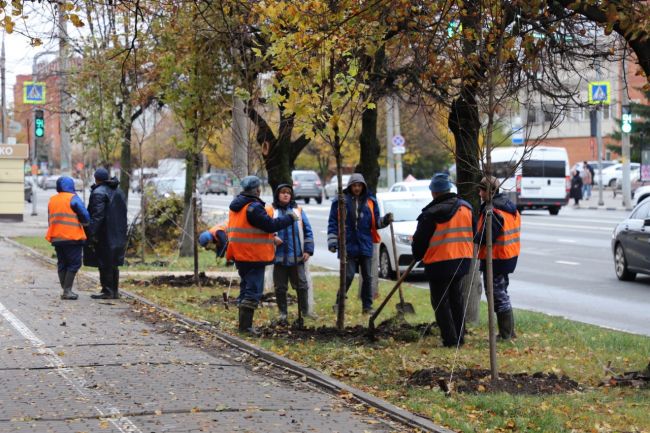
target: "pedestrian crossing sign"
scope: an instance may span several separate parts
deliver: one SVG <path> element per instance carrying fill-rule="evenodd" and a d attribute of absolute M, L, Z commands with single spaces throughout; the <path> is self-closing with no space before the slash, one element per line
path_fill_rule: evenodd
<path fill-rule="evenodd" d="M 589 82 L 588 103 L 591 104 L 605 104 L 609 105 L 611 100 L 610 83 L 607 81 L 602 81 L 598 82 Z"/>
<path fill-rule="evenodd" d="M 23 82 L 23 104 L 46 104 L 46 82 Z"/>

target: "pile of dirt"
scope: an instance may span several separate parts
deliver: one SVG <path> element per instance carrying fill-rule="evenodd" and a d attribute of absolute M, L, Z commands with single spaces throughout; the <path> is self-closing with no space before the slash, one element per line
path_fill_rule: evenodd
<path fill-rule="evenodd" d="M 146 287 L 151 285 L 158 286 L 185 287 L 196 286 L 193 273 L 188 275 L 162 275 L 156 276 L 148 280 L 132 280 L 126 281 L 132 284 Z M 230 286 L 238 288 L 239 284 L 239 280 L 235 278 L 231 279 L 226 277 L 209 277 L 203 272 L 199 272 L 199 282 L 202 287 L 218 287 L 218 286 L 227 288 Z"/>
<path fill-rule="evenodd" d="M 445 392 L 474 393 L 497 392 L 506 392 L 510 394 L 538 395 L 545 394 L 556 394 L 582 390 L 580 384 L 566 376 L 558 376 L 552 373 L 537 372 L 532 374 L 524 373 L 511 374 L 507 373 L 499 373 L 499 380 L 492 382 L 490 370 L 476 369 L 463 369 L 456 371 L 452 374 L 448 371 L 435 368 L 417 370 L 408 378 L 408 383 L 413 386 L 438 386 Z"/>
<path fill-rule="evenodd" d="M 283 338 L 295 340 L 306 340 L 329 341 L 335 339 L 342 340 L 349 343 L 360 344 L 366 344 L 378 338 L 387 339 L 391 338 L 398 341 L 416 341 L 425 336 L 431 335 L 431 329 L 435 324 L 426 323 L 420 324 L 411 324 L 399 319 L 390 319 L 377 326 L 374 335 L 375 339 L 370 338 L 369 331 L 366 326 L 358 325 L 350 327 L 345 327 L 342 331 L 334 327 L 325 326 L 319 327 L 301 327 L 294 322 L 298 315 L 292 315 L 289 326 L 279 326 L 275 324 L 256 328 L 261 332 L 264 337 Z"/>

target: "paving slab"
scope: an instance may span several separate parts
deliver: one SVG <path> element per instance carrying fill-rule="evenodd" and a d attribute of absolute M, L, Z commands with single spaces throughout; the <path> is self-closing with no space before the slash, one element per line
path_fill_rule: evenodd
<path fill-rule="evenodd" d="M 61 301 L 55 268 L 32 259 L 26 252 L 6 242 L 0 241 L 0 331 L 0 432 L 239 432 L 384 432 L 409 430 L 401 425 L 358 409 L 336 396 L 296 379 L 286 380 L 280 375 L 255 371 L 229 350 L 208 352 L 181 337 L 161 333 L 151 324 L 137 319 L 132 313 L 133 305 L 124 301 L 94 301 L 89 298 L 89 292 L 81 292 L 79 301 Z"/>

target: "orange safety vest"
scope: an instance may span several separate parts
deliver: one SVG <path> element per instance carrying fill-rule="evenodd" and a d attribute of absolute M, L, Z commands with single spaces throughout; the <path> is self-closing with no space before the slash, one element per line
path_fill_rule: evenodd
<path fill-rule="evenodd" d="M 503 225 L 501 233 L 494 242 L 492 247 L 493 255 L 493 259 L 504 260 L 510 259 L 518 256 L 520 252 L 520 235 L 521 225 L 519 211 L 514 215 L 495 208 L 493 211 L 503 217 Z M 486 245 L 482 245 L 479 251 L 479 259 L 485 260 L 487 248 Z M 482 213 L 479 220 L 479 228 L 483 229 L 485 217 Z"/>
<path fill-rule="evenodd" d="M 251 225 L 247 219 L 246 212 L 251 203 L 247 203 L 240 211 L 235 212 L 230 209 L 227 229 L 228 243 L 226 254 L 226 259 L 241 262 L 272 262 L 275 255 L 275 247 L 273 239 L 273 233 L 268 233 Z M 265 209 L 270 216 L 272 216 L 268 209 Z"/>
<path fill-rule="evenodd" d="M 437 223 L 435 231 L 430 239 L 429 244 L 422 261 L 426 264 L 464 258 L 471 259 L 473 255 L 473 238 L 472 213 L 470 209 L 464 205 L 461 205 L 455 214 L 449 221 L 442 223 Z"/>
<path fill-rule="evenodd" d="M 370 210 L 371 216 L 371 233 L 372 241 L 375 245 L 376 244 L 381 242 L 381 238 L 379 234 L 378 233 L 375 219 L 374 214 L 374 203 L 372 199 L 368 198 L 367 202 Z"/>
<path fill-rule="evenodd" d="M 208 230 L 211 234 L 213 238 L 213 239 L 217 239 L 217 232 L 221 230 L 222 231 L 226 232 L 227 230 L 227 222 L 219 224 L 218 224 L 214 226 Z"/>
<path fill-rule="evenodd" d="M 64 241 L 72 241 L 87 240 L 86 235 L 81 223 L 80 223 L 77 215 L 72 209 L 70 203 L 73 193 L 65 192 L 61 192 L 51 198 L 48 205 L 48 229 L 45 237 L 49 242 Z"/>

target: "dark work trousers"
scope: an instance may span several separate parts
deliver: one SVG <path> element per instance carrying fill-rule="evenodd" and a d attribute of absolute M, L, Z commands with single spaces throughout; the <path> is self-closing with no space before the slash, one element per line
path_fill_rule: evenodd
<path fill-rule="evenodd" d="M 346 279 L 346 295 L 351 285 L 358 268 L 361 274 L 363 280 L 361 290 L 362 309 L 366 310 L 372 308 L 372 287 L 371 282 L 372 274 L 371 276 L 372 257 L 362 256 L 353 257 L 347 256 Z"/>
<path fill-rule="evenodd" d="M 102 288 L 102 292 L 110 294 L 114 296 L 118 294 L 119 282 L 119 268 L 116 266 L 109 266 L 107 267 L 100 267 L 99 270 L 100 277 L 100 281 Z"/>
<path fill-rule="evenodd" d="M 80 269 L 82 262 L 82 257 L 83 245 L 79 244 L 69 244 L 67 245 L 54 246 L 57 258 L 57 270 L 60 272 L 76 272 Z"/>
<path fill-rule="evenodd" d="M 443 345 L 449 347 L 456 346 L 460 337 L 462 342 L 462 338 L 464 334 L 464 301 L 462 291 L 460 285 L 464 275 L 448 276 L 442 276 L 427 272 L 427 277 L 429 281 L 431 303 L 434 310 L 436 321 L 440 329 Z"/>
<path fill-rule="evenodd" d="M 276 294 L 282 295 L 283 293 L 285 298 L 288 290 L 289 281 L 296 292 L 302 291 L 306 292 L 308 289 L 308 283 L 303 262 L 298 264 L 291 266 L 285 266 L 278 264 L 274 264 L 273 275 L 273 281 Z M 308 309 L 308 305 L 302 305 L 302 313 L 306 313 Z"/>
<path fill-rule="evenodd" d="M 509 280 L 508 274 L 493 274 L 493 289 L 494 311 L 496 313 L 503 313 L 511 310 L 512 308 L 508 292 Z M 483 276 L 484 287 L 487 294 L 487 287 L 486 274 L 484 271 Z"/>
<path fill-rule="evenodd" d="M 264 286 L 264 281 L 265 265 L 255 264 L 244 262 L 236 262 L 236 267 L 240 277 L 240 292 L 238 298 L 238 305 L 243 303 L 250 307 L 255 308 L 257 307 L 262 297 Z"/>

